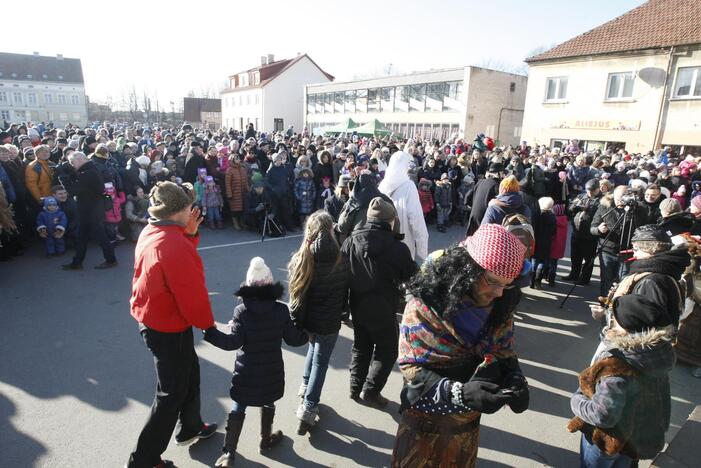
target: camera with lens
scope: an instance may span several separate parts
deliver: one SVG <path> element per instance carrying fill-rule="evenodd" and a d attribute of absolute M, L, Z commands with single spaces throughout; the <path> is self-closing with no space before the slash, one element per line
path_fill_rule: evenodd
<path fill-rule="evenodd" d="M 635 193 L 628 193 L 621 197 L 621 202 L 626 206 L 634 207 L 638 205 L 638 201 L 637 197 Z"/>

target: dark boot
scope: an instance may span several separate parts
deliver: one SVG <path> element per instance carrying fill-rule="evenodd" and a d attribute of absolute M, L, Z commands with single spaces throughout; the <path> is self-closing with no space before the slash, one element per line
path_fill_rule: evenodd
<path fill-rule="evenodd" d="M 542 290 L 543 270 L 541 269 L 542 270 L 537 270 L 535 274 L 535 287 L 534 289 L 538 290 Z"/>
<path fill-rule="evenodd" d="M 530 287 L 531 289 L 535 289 L 536 287 L 536 273 L 534 272 L 531 273 L 531 278 Z"/>
<path fill-rule="evenodd" d="M 260 435 L 261 437 L 259 447 L 259 452 L 263 453 L 279 443 L 282 439 L 282 432 L 278 430 L 273 433 L 272 428 L 275 412 L 275 407 L 267 406 L 263 406 L 261 409 L 261 426 Z"/>
<path fill-rule="evenodd" d="M 214 467 L 221 468 L 229 468 L 234 466 L 235 455 L 245 416 L 245 413 L 236 413 L 230 412 L 228 416 L 224 445 L 222 449 L 223 453 L 217 460 Z"/>

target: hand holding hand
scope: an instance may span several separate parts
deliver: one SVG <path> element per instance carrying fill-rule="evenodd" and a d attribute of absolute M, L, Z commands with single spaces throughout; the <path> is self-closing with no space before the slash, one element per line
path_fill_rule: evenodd
<path fill-rule="evenodd" d="M 41 238 L 46 239 L 48 237 L 48 233 L 46 229 L 42 229 L 38 231 Z"/>

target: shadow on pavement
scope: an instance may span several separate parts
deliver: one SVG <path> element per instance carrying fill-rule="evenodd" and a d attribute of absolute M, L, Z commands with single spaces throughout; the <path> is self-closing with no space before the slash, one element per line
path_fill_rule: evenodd
<path fill-rule="evenodd" d="M 30 466 L 34 466 L 40 457 L 47 452 L 45 446 L 30 436 L 19 431 L 10 419 L 10 418 L 16 414 L 16 406 L 7 398 L 0 393 L 0 453 L 2 453 L 2 461 L 0 461 L 0 465 L 9 467 Z"/>
<path fill-rule="evenodd" d="M 532 460 L 538 465 L 565 467 L 578 466 L 578 454 L 562 448 L 497 429 L 488 426 L 482 425 L 480 429 L 480 448 L 487 448 L 496 451 L 511 454 Z"/>

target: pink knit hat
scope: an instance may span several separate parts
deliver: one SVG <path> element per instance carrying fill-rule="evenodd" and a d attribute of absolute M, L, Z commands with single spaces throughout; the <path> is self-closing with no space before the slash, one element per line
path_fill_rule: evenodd
<path fill-rule="evenodd" d="M 522 269 L 526 248 L 517 237 L 510 233 L 501 225 L 493 224 L 480 225 L 478 230 L 464 241 L 463 245 L 474 260 L 484 269 L 504 278 L 512 279 L 518 277 Z"/>

